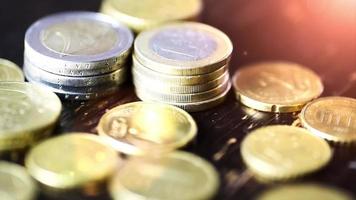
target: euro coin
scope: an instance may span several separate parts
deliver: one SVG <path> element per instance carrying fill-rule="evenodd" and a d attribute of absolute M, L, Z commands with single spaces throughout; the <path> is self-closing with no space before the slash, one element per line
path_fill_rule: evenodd
<path fill-rule="evenodd" d="M 114 147 L 120 151 L 130 154 L 160 153 L 174 150 L 182 147 L 186 145 L 194 139 L 197 133 L 197 126 L 193 118 L 185 111 L 173 106 L 164 104 L 143 102 L 136 102 L 132 103 L 124 104 L 110 110 L 101 118 L 97 128 L 100 135 L 111 140 Z M 116 142 L 118 147 L 122 142 L 137 146 L 137 152 L 132 153 L 114 146 Z"/>
<path fill-rule="evenodd" d="M 327 142 L 320 138 L 311 134 L 310 132 L 302 128 L 283 125 L 274 125 L 260 128 L 253 131 L 244 139 L 241 145 L 241 154 L 243 159 L 249 170 L 255 174 L 259 178 L 266 181 L 278 181 L 296 178 L 320 169 L 326 165 L 330 160 L 332 156 L 332 152 Z"/>
<path fill-rule="evenodd" d="M 0 81 L 20 81 L 20 82 L 24 81 L 24 76 L 21 69 L 14 63 L 8 60 L 0 58 Z"/>
<path fill-rule="evenodd" d="M 356 99 L 343 97 L 323 97 L 315 100 L 306 105 L 303 109 L 300 115 L 301 125 L 314 134 L 320 137 L 333 142 L 348 143 L 356 142 Z"/>
<path fill-rule="evenodd" d="M 211 199 L 215 194 L 219 186 L 219 180 L 217 172 L 211 164 L 204 160 L 192 154 L 178 151 L 173 153 L 158 157 L 136 157 L 129 159 L 127 163 L 118 172 L 111 183 L 109 188 L 111 195 L 115 200 L 124 199 L 151 199 L 162 200 L 169 199 L 173 200 L 190 199 Z"/>
<path fill-rule="evenodd" d="M 233 78 L 233 83 L 237 97 L 244 105 L 261 111 L 272 112 L 291 112 L 300 111 L 306 103 L 320 96 L 323 90 L 323 86 L 320 78 L 312 71 L 300 65 L 286 62 L 267 62 L 263 63 L 258 63 L 244 67 L 236 72 Z"/>

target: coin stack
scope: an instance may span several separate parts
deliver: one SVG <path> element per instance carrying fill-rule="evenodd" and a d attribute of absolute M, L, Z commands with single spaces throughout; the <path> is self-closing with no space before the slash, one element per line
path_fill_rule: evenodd
<path fill-rule="evenodd" d="M 129 56 L 133 41 L 133 34 L 127 27 L 102 14 L 91 12 L 69 12 L 49 16 L 41 19 L 36 22 L 27 30 L 25 38 L 24 69 L 26 79 L 30 82 L 44 86 L 59 94 L 67 99 L 88 99 L 98 97 L 116 89 L 119 85 L 125 81 L 127 69 L 126 65 Z"/>
<path fill-rule="evenodd" d="M 134 45 L 133 65 L 132 74 L 137 96 L 144 101 L 154 101 L 174 105 L 191 112 L 200 111 L 210 108 L 217 105 L 223 101 L 231 86 L 229 81 L 228 66 L 233 48 L 231 41 L 224 33 L 219 30 L 208 25 L 192 22 L 186 22 L 167 25 L 146 31 L 138 35 Z"/>

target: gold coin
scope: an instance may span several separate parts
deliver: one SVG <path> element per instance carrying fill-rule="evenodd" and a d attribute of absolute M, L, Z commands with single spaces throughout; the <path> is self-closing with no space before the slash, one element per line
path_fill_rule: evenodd
<path fill-rule="evenodd" d="M 303 109 L 300 115 L 301 125 L 306 128 L 316 135 L 330 141 L 337 142 L 347 143 L 352 142 L 356 142 L 356 99 L 343 97 L 323 97 L 315 100 L 306 105 Z"/>
<path fill-rule="evenodd" d="M 173 106 L 157 103 L 139 102 L 135 102 L 118 106 L 112 109 L 101 118 L 98 127 L 98 134 L 111 140 L 114 147 L 115 148 L 122 152 L 130 154 L 157 153 L 171 151 L 184 146 L 194 139 L 197 133 L 197 126 L 193 118 L 185 111 Z M 121 147 L 123 142 L 136 146 L 138 150 L 134 152 Z"/>
<path fill-rule="evenodd" d="M 241 145 L 241 154 L 244 161 L 248 167 L 256 176 L 268 181 L 283 180 L 298 177 L 318 170 L 327 164 L 331 158 L 332 152 L 328 144 L 322 139 L 313 135 L 303 128 L 294 127 L 283 125 L 275 125 L 273 126 L 268 126 L 257 129 L 250 133 L 243 141 Z"/>
<path fill-rule="evenodd" d="M 140 32 L 147 29 L 151 28 L 155 26 L 174 21 L 189 20 L 196 18 L 200 13 L 202 9 L 202 0 L 187 0 L 183 1 L 179 0 L 141 0 L 137 1 L 129 0 L 107 0 L 102 3 L 101 12 L 111 16 L 117 20 L 127 25 L 136 32 Z"/>
<path fill-rule="evenodd" d="M 296 184 L 294 185 L 290 185 L 280 186 L 276 188 L 267 191 L 257 198 L 257 200 L 352 200 L 353 198 L 347 193 L 341 190 L 335 188 L 314 184 Z"/>
<path fill-rule="evenodd" d="M 83 133 L 67 133 L 67 134 L 44 141 L 33 148 L 26 157 L 25 164 L 31 176 L 39 182 L 46 186 L 56 189 L 73 189 L 95 184 L 99 182 L 103 181 L 111 175 L 119 165 L 120 161 L 116 151 L 105 144 L 99 136 Z"/>
<path fill-rule="evenodd" d="M 168 199 L 173 200 L 189 199 L 190 200 L 211 199 L 217 191 L 219 184 L 218 174 L 212 165 L 206 161 L 192 154 L 178 151 L 161 157 L 132 157 L 118 172 L 111 183 L 109 190 L 114 200 L 125 199 L 147 199 L 164 200 Z"/>
<path fill-rule="evenodd" d="M 37 194 L 36 183 L 32 179 L 27 172 L 25 168 L 19 165 L 7 162 L 1 161 L 0 164 L 0 200 L 32 200 L 36 199 L 36 192 Z"/>
<path fill-rule="evenodd" d="M 228 64 L 230 59 L 233 48 L 233 46 L 229 38 L 221 31 L 211 26 L 205 24 L 192 22 L 185 22 L 166 25 L 140 33 L 135 41 L 134 47 L 137 60 L 144 66 L 160 73 L 174 75 L 198 75 L 210 73 Z"/>
<path fill-rule="evenodd" d="M 21 69 L 14 63 L 8 60 L 0 58 L 0 81 L 18 81 L 23 82 L 24 80 L 24 76 Z"/>
<path fill-rule="evenodd" d="M 236 72 L 233 78 L 233 84 L 239 100 L 245 105 L 260 111 L 273 112 L 289 112 L 300 111 L 306 103 L 320 96 L 323 90 L 323 86 L 319 77 L 312 71 L 300 65 L 286 62 L 265 62 L 244 67 Z"/>

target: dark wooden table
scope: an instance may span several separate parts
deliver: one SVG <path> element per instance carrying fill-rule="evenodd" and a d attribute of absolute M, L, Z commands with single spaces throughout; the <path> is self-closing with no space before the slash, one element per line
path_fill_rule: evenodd
<path fill-rule="evenodd" d="M 356 98 L 356 1 L 309 0 L 206 0 L 204 11 L 201 18 L 202 22 L 212 25 L 224 31 L 231 37 L 235 48 L 230 69 L 231 74 L 242 65 L 253 62 L 269 60 L 286 60 L 301 63 L 313 69 L 322 77 L 325 87 L 323 96 L 338 95 Z M 221 176 L 222 184 L 217 199 L 252 199 L 263 191 L 277 184 L 260 184 L 254 178 L 249 176 L 241 159 L 239 145 L 244 136 L 253 129 L 269 124 L 290 124 L 297 116 L 292 114 L 271 114 L 258 112 L 242 106 L 236 101 L 232 91 L 224 104 L 208 111 L 192 114 L 199 126 L 199 134 L 194 145 L 188 149 L 212 162 L 217 168 Z M 37 19 L 48 14 L 62 11 L 75 10 L 87 10 L 98 11 L 100 0 L 2 0 L 0 8 L 0 57 L 9 59 L 22 66 L 23 59 L 23 39 L 26 28 Z M 99 119 L 105 110 L 124 103 L 137 100 L 131 83 L 127 83 L 117 94 L 98 100 L 86 102 L 64 102 L 64 110 L 57 130 L 57 134 L 68 131 L 78 131 L 95 132 L 95 128 Z M 356 154 L 353 148 L 337 147 L 332 162 L 321 171 L 294 182 L 309 182 L 326 184 L 342 188 L 356 195 Z"/>

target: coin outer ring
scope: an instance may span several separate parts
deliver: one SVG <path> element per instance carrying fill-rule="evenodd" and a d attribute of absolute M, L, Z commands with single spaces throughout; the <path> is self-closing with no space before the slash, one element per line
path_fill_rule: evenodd
<path fill-rule="evenodd" d="M 21 69 L 14 63 L 8 60 L 0 58 L 0 66 L 2 65 L 8 68 L 13 72 L 16 73 L 16 77 L 7 77 L 11 79 L 7 80 L 1 80 L 2 76 L 2 74 L 0 74 L 0 81 L 19 81 L 23 82 L 24 80 L 24 74 L 23 74 Z"/>
<path fill-rule="evenodd" d="M 111 18 L 102 14 L 91 12 L 77 11 L 79 12 L 67 12 L 48 16 L 39 20 L 30 26 L 25 35 L 25 49 L 27 56 L 31 58 L 31 60 L 43 60 L 43 64 L 48 68 L 44 70 L 56 73 L 61 70 L 63 71 L 97 69 L 103 69 L 109 65 L 109 63 L 117 63 L 119 59 L 122 55 L 128 55 L 133 42 L 133 34 L 127 27 L 115 21 Z M 116 46 L 110 50 L 106 52 L 95 55 L 85 55 L 81 56 L 77 55 L 63 55 L 50 50 L 44 46 L 40 40 L 41 31 L 52 24 L 69 20 L 78 19 L 78 18 L 98 21 L 104 23 L 108 24 L 113 27 L 116 31 L 120 40 Z M 72 76 L 76 75 L 80 76 L 80 74 L 73 73 Z"/>
<path fill-rule="evenodd" d="M 171 24 L 156 28 L 140 33 L 137 37 L 134 43 L 134 49 L 137 60 L 145 66 L 155 71 L 166 74 L 175 75 L 198 75 L 210 73 L 229 63 L 233 49 L 232 43 L 228 36 L 219 30 L 213 27 L 201 23 L 191 22 L 185 22 L 183 23 L 179 23 Z M 217 50 L 211 55 L 206 58 L 202 59 L 198 61 L 181 61 L 169 59 L 160 56 L 151 49 L 149 44 L 153 36 L 162 31 L 166 29 L 175 28 L 184 28 L 184 27 L 198 30 L 210 34 L 216 40 L 217 44 Z"/>
<path fill-rule="evenodd" d="M 115 144 L 116 139 L 113 138 L 110 134 L 106 132 L 104 128 L 109 120 L 111 115 L 117 111 L 119 111 L 133 107 L 139 106 L 152 105 L 156 106 L 156 105 L 161 107 L 162 106 L 166 108 L 174 111 L 183 115 L 187 120 L 191 127 L 191 130 L 188 132 L 184 138 L 171 144 L 162 147 L 157 146 L 153 148 L 155 148 L 159 150 L 164 150 L 169 149 L 173 150 L 184 146 L 190 142 L 196 135 L 198 130 L 198 128 L 194 120 L 190 114 L 186 112 L 186 111 L 174 106 L 166 104 L 150 102 L 146 102 L 138 101 L 139 102 L 134 102 L 121 105 L 114 108 L 110 110 L 102 116 L 98 124 L 97 130 L 99 135 L 103 136 L 112 141 L 112 144 Z M 144 148 L 143 149 L 131 152 L 128 153 L 138 154 L 136 155 L 144 154 L 146 153 Z"/>
<path fill-rule="evenodd" d="M 207 175 L 207 179 L 206 183 L 209 183 L 208 188 L 205 194 L 200 194 L 202 195 L 193 199 L 211 199 L 217 193 L 218 189 L 220 183 L 219 176 L 215 169 L 210 163 L 203 159 L 193 154 L 186 152 L 180 151 L 176 151 L 163 156 L 167 159 L 183 160 L 190 163 L 196 167 L 199 167 Z M 120 170 L 114 177 L 109 185 L 109 189 L 111 196 L 116 200 L 124 199 L 121 197 L 125 197 L 128 199 L 132 198 L 139 199 L 144 199 L 148 198 L 127 189 L 120 181 Z"/>
<path fill-rule="evenodd" d="M 317 136 L 327 140 L 331 142 L 340 143 L 351 143 L 356 142 L 356 137 L 352 138 L 344 138 L 338 137 L 323 131 L 318 130 L 318 129 L 313 127 L 312 125 L 307 122 L 308 121 L 305 117 L 305 114 L 309 108 L 309 107 L 318 102 L 321 101 L 332 99 L 339 100 L 347 100 L 356 101 L 355 99 L 344 97 L 321 97 L 323 98 L 316 99 L 313 101 L 307 104 L 302 110 L 299 116 L 299 118 L 303 127 L 310 131 L 313 134 Z"/>

